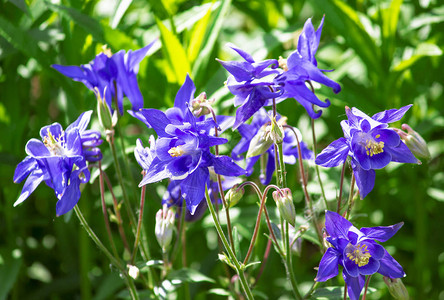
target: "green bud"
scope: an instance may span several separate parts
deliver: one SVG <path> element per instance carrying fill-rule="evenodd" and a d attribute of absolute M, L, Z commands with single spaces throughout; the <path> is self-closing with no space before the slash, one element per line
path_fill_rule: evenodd
<path fill-rule="evenodd" d="M 252 139 L 247 153 L 247 158 L 253 157 L 265 153 L 274 143 L 279 144 L 283 142 L 284 135 L 284 131 L 283 126 L 286 122 L 287 118 L 282 116 L 278 122 L 274 117 L 271 122 L 263 125 Z"/>
<path fill-rule="evenodd" d="M 225 197 L 228 202 L 228 207 L 232 207 L 237 204 L 244 194 L 244 189 L 238 189 L 238 185 L 235 185 L 229 190 L 225 196 Z"/>
<path fill-rule="evenodd" d="M 114 124 L 113 123 L 113 117 L 112 117 L 110 109 L 107 104 L 102 98 L 99 92 L 96 87 L 95 91 L 97 99 L 97 109 L 99 120 L 100 123 L 103 128 L 107 130 L 112 130 Z"/>
<path fill-rule="evenodd" d="M 391 295 L 396 299 L 399 300 L 408 300 L 409 298 L 408 292 L 401 279 L 399 278 L 394 279 L 384 276 L 383 279 L 387 286 Z"/>
<path fill-rule="evenodd" d="M 422 136 L 415 131 L 407 124 L 403 124 L 401 128 L 407 131 L 407 133 L 399 129 L 395 129 L 395 130 L 407 146 L 415 156 L 428 160 L 431 156 L 426 142 L 422 137 Z"/>
<path fill-rule="evenodd" d="M 280 215 L 290 224 L 294 227 L 295 225 L 296 216 L 295 205 L 294 207 L 291 191 L 289 188 L 284 188 L 280 190 L 282 192 L 276 191 L 275 190 L 272 194 L 278 208 Z"/>

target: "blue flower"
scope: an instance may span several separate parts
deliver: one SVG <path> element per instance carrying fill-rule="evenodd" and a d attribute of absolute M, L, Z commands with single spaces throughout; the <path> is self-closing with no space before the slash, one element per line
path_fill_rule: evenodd
<path fill-rule="evenodd" d="M 316 32 L 313 26 L 310 18 L 306 21 L 298 42 L 297 50 L 290 55 L 287 60 L 280 60 L 281 65 L 285 70 L 275 78 L 275 84 L 280 85 L 283 92 L 278 101 L 288 98 L 294 98 L 305 108 L 310 117 L 314 119 L 321 116 L 322 111 L 315 112 L 313 108 L 313 104 L 322 107 L 328 107 L 330 103 L 327 98 L 324 103 L 306 85 L 306 81 L 314 81 L 332 88 L 335 93 L 340 92 L 341 88 L 339 84 L 328 78 L 324 73 L 327 70 L 321 70 L 317 68 L 317 63 L 315 56 L 320 40 L 324 18 L 324 16 Z"/>
<path fill-rule="evenodd" d="M 183 203 L 183 199 L 180 186 L 181 182 L 180 180 L 172 180 L 169 184 L 166 192 L 163 197 L 162 201 L 162 205 L 165 204 L 169 206 L 175 206 L 182 209 Z M 212 167 L 209 168 L 210 176 L 208 182 L 206 183 L 211 200 L 214 203 L 223 204 L 219 196 L 219 189 L 217 181 L 216 175 Z M 194 214 L 192 214 L 187 210 L 185 213 L 185 221 L 190 222 L 195 221 L 201 218 L 207 208 L 207 202 L 203 200 L 198 204 L 195 210 Z M 228 176 L 221 176 L 222 186 L 224 191 L 229 189 L 233 187 L 233 186 L 242 182 L 242 179 L 238 177 Z"/>
<path fill-rule="evenodd" d="M 40 134 L 42 141 L 34 138 L 28 141 L 26 145 L 26 152 L 28 155 L 16 168 L 14 176 L 14 182 L 17 183 L 22 181 L 27 177 L 19 199 L 13 204 L 15 206 L 23 202 L 36 188 L 43 181 L 54 190 L 58 200 L 56 207 L 56 212 L 57 216 L 62 215 L 71 210 L 77 203 L 80 197 L 80 191 L 79 187 L 80 183 L 85 183 L 89 181 L 90 175 L 86 162 L 89 161 L 93 162 L 101 159 L 102 155 L 100 151 L 97 147 L 102 143 L 101 137 L 99 132 L 85 129 L 89 123 L 92 112 L 91 110 L 80 115 L 78 119 L 73 123 L 64 131 L 59 123 L 55 123 L 44 127 L 40 130 Z"/>
<path fill-rule="evenodd" d="M 236 118 L 232 129 L 237 129 L 240 125 L 246 121 L 257 111 L 265 105 L 271 105 L 272 103 L 270 99 L 278 97 L 281 93 L 273 81 L 274 77 L 282 71 L 276 69 L 278 66 L 278 60 L 272 59 L 259 62 L 255 62 L 251 55 L 231 44 L 227 45 L 237 52 L 245 61 L 240 62 L 236 61 L 222 61 L 217 59 L 227 71 L 231 74 L 227 81 L 227 85 L 231 93 L 235 95 L 234 102 L 234 106 L 240 106 L 236 112 Z M 271 66 L 271 70 L 267 68 Z"/>
<path fill-rule="evenodd" d="M 320 261 L 318 272 L 315 280 L 323 282 L 338 275 L 339 271 L 338 265 L 343 266 L 343 277 L 347 286 L 349 296 L 351 300 L 358 300 L 360 294 L 365 282 L 365 276 L 378 273 L 390 278 L 400 278 L 405 276 L 403 269 L 397 261 L 379 244 L 375 241 L 384 242 L 391 238 L 403 225 L 402 222 L 391 226 L 383 227 L 364 227 L 359 230 L 355 227 L 346 219 L 334 212 L 326 211 L 325 220 L 326 231 L 330 236 L 326 238 L 330 245 Z"/>
<path fill-rule="evenodd" d="M 227 139 L 212 136 L 211 132 L 217 124 L 211 119 L 207 119 L 203 116 L 198 118 L 192 114 L 188 105 L 194 97 L 195 87 L 193 82 L 188 76 L 176 96 L 174 108 L 168 109 L 165 113 L 155 109 L 142 109 L 135 116 L 157 132 L 158 138 L 149 150 L 141 151 L 135 156 L 143 159 L 138 159 L 139 163 L 146 172 L 139 186 L 159 181 L 166 178 L 179 181 L 182 195 L 186 202 L 187 208 L 192 215 L 204 197 L 206 184 L 209 180 L 209 167 L 213 168 L 215 173 L 226 176 L 239 176 L 245 174 L 245 170 L 236 165 L 232 159 L 226 156 L 215 156 L 210 151 L 210 147 L 226 143 Z"/>
<path fill-rule="evenodd" d="M 149 50 L 156 41 L 153 42 L 141 49 L 134 51 L 129 50 L 126 54 L 124 49 L 112 55 L 109 53 L 99 53 L 90 63 L 79 66 L 66 66 L 55 64 L 51 66 L 64 75 L 71 78 L 75 81 L 79 81 L 85 84 L 87 88 L 93 91 L 97 90 L 101 97 L 106 100 L 108 107 L 112 108 L 113 97 L 117 97 L 118 109 L 120 114 L 123 115 L 123 94 L 131 101 L 133 110 L 140 110 L 143 106 L 143 97 L 138 86 L 136 74 L 138 74 L 139 64 Z"/>
<path fill-rule="evenodd" d="M 390 162 L 409 163 L 420 163 L 402 141 L 396 131 L 388 127 L 390 123 L 400 120 L 402 117 L 412 105 L 408 105 L 398 109 L 385 110 L 370 117 L 359 110 L 355 108 L 350 109 L 346 106 L 346 112 L 348 119 L 341 122 L 341 126 L 345 137 L 339 139 L 333 142 L 319 154 L 315 160 L 316 164 L 326 167 L 335 167 L 345 162 L 349 155 L 351 158 L 351 164 L 359 191 L 361 199 L 365 198 L 368 193 L 373 189 L 375 180 L 375 169 L 380 169 L 386 167 Z"/>
<path fill-rule="evenodd" d="M 239 126 L 238 130 L 242 137 L 238 144 L 232 149 L 232 157 L 236 160 L 240 160 L 243 158 L 241 154 L 247 151 L 254 136 L 256 136 L 264 126 L 270 125 L 270 117 L 264 108 L 261 108 L 253 117 L 251 124 L 243 124 Z M 283 148 L 284 162 L 287 164 L 295 164 L 298 157 L 297 141 L 293 132 L 288 129 L 284 130 Z M 266 165 L 265 176 L 261 175 L 260 180 L 265 185 L 269 184 L 275 170 L 275 160 L 274 147 L 272 144 L 265 152 L 268 156 Z M 253 157 L 247 158 L 246 164 L 247 176 L 249 176 L 253 173 L 254 165 L 260 158 L 263 155 L 258 155 Z M 301 148 L 302 158 L 309 160 L 314 158 L 313 152 L 307 148 L 306 144 L 300 140 Z M 278 120 L 281 118 L 278 115 Z"/>

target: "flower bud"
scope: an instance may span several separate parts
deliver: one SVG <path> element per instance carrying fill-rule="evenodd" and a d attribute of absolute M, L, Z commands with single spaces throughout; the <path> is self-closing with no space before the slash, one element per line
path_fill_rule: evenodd
<path fill-rule="evenodd" d="M 158 211 L 156 217 L 155 234 L 158 242 L 161 247 L 163 252 L 167 252 L 166 251 L 172 240 L 173 233 L 174 227 L 175 216 L 172 210 L 166 206 L 168 205 L 163 205 L 163 208 Z"/>
<path fill-rule="evenodd" d="M 384 276 L 383 279 L 387 286 L 391 295 L 396 299 L 399 300 L 408 300 L 409 298 L 408 292 L 401 279 L 399 278 L 391 278 Z"/>
<path fill-rule="evenodd" d="M 272 194 L 278 208 L 280 215 L 290 224 L 294 227 L 295 226 L 296 214 L 295 208 L 293 202 L 291 191 L 289 188 L 284 188 L 280 190 L 282 192 L 276 191 L 275 190 Z"/>
<path fill-rule="evenodd" d="M 407 124 L 403 124 L 401 128 L 407 131 L 407 133 L 399 129 L 395 129 L 395 130 L 410 150 L 414 155 L 420 158 L 426 159 L 430 159 L 431 155 L 428 149 L 426 141 L 415 131 Z"/>
<path fill-rule="evenodd" d="M 271 122 L 263 125 L 252 139 L 247 153 L 247 158 L 253 157 L 265 153 L 274 143 L 279 144 L 283 142 L 284 136 L 284 131 L 283 126 L 286 122 L 287 118 L 282 116 L 277 122 L 275 118 L 272 118 Z"/>
<path fill-rule="evenodd" d="M 106 130 L 112 130 L 113 126 L 113 117 L 112 117 L 110 109 L 107 104 L 102 98 L 97 88 L 96 87 L 95 91 L 97 99 L 97 110 L 100 123 L 102 127 Z"/>
<path fill-rule="evenodd" d="M 127 264 L 129 265 L 127 265 L 128 270 L 128 274 L 131 278 L 136 279 L 138 278 L 139 274 L 139 270 L 136 266 L 132 265 Z"/>
<path fill-rule="evenodd" d="M 228 203 L 228 207 L 232 207 L 237 204 L 244 194 L 244 188 L 238 189 L 238 185 L 236 184 L 229 190 L 225 196 L 226 199 Z"/>
<path fill-rule="evenodd" d="M 206 92 L 202 92 L 199 96 L 192 100 L 190 104 L 190 108 L 193 114 L 197 117 L 204 115 L 210 114 L 211 112 L 210 108 L 209 108 L 215 101 L 215 99 L 213 99 L 207 100 Z"/>

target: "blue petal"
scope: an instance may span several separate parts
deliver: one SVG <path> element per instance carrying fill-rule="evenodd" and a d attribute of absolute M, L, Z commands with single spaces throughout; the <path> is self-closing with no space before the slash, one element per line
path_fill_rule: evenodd
<path fill-rule="evenodd" d="M 56 216 L 60 216 L 70 211 L 77 203 L 81 195 L 79 185 L 80 187 L 80 181 L 77 175 L 75 175 L 70 177 L 70 183 L 66 188 L 62 196 L 56 205 Z"/>
<path fill-rule="evenodd" d="M 159 158 L 155 157 L 152 162 L 149 169 L 148 168 L 147 172 L 140 183 L 139 182 L 139 187 L 141 187 L 144 185 L 160 181 L 166 178 L 168 178 L 169 173 L 166 169 L 166 167 L 167 163 L 160 161 Z"/>
<path fill-rule="evenodd" d="M 53 123 L 53 124 L 42 127 L 40 131 L 40 135 L 42 139 L 49 136 L 48 135 L 49 133 L 55 138 L 61 137 L 63 130 L 62 126 L 58 123 Z"/>
<path fill-rule="evenodd" d="M 391 154 L 392 161 L 402 163 L 413 163 L 420 164 L 420 161 L 414 156 L 409 148 L 401 141 L 397 147 L 393 147 L 385 149 L 384 150 Z"/>
<path fill-rule="evenodd" d="M 385 250 L 385 254 L 383 258 L 380 261 L 380 267 L 378 271 L 378 273 L 391 278 L 401 278 L 405 276 L 405 274 L 401 265 Z"/>
<path fill-rule="evenodd" d="M 330 211 L 326 211 L 325 214 L 325 226 L 329 235 L 333 237 L 338 238 L 348 239 L 347 235 L 350 228 L 351 227 L 353 226 L 351 222 L 344 218 L 342 216 L 335 212 Z"/>
<path fill-rule="evenodd" d="M 347 158 L 349 151 L 349 147 L 345 138 L 341 138 L 331 143 L 329 146 L 328 146 L 316 157 L 315 162 L 318 165 L 326 167 L 335 167 L 345 162 Z"/>
<path fill-rule="evenodd" d="M 371 275 L 377 272 L 380 266 L 380 264 L 378 260 L 372 257 L 370 257 L 368 262 L 365 266 L 359 267 L 358 268 L 360 274 L 365 275 Z"/>
<path fill-rule="evenodd" d="M 213 159 L 213 164 L 215 173 L 218 174 L 228 176 L 237 176 L 246 175 L 247 172 L 236 164 L 230 157 L 226 156 L 214 156 Z"/>
<path fill-rule="evenodd" d="M 344 270 L 343 275 L 344 280 L 347 285 L 347 289 L 350 300 L 359 300 L 360 294 L 365 284 L 365 277 L 364 275 L 360 275 L 356 277 L 353 277 L 348 274 L 347 274 Z"/>
<path fill-rule="evenodd" d="M 23 161 L 18 164 L 15 170 L 13 179 L 14 183 L 18 183 L 20 182 L 30 174 L 34 169 L 38 168 L 38 165 L 37 160 L 30 156 L 27 156 Z"/>
<path fill-rule="evenodd" d="M 238 127 L 246 121 L 265 104 L 265 101 L 269 98 L 263 97 L 263 94 L 259 91 L 259 87 L 253 89 L 249 96 L 248 100 L 241 106 L 237 109 L 236 114 L 236 120 L 234 125 L 233 126 L 233 130 L 237 129 Z"/>
<path fill-rule="evenodd" d="M 196 88 L 194 83 L 187 73 L 186 79 L 183 84 L 177 93 L 175 98 L 174 107 L 176 107 L 184 111 L 188 109 L 186 103 L 190 104 L 191 100 L 193 100 Z"/>
<path fill-rule="evenodd" d="M 400 120 L 409 109 L 412 105 L 412 104 L 399 108 L 397 109 L 392 109 L 381 112 L 378 113 L 372 116 L 372 119 L 376 120 L 382 123 L 391 123 Z"/>
<path fill-rule="evenodd" d="M 171 122 L 165 114 L 165 113 L 159 110 L 155 109 L 141 109 L 140 111 L 143 116 L 148 123 L 156 132 L 159 137 L 163 137 L 165 136 L 169 137 L 170 135 L 165 133 L 165 127 L 170 124 L 171 124 Z"/>
<path fill-rule="evenodd" d="M 192 215 L 194 214 L 196 209 L 200 202 L 204 199 L 205 195 L 205 186 L 209 180 L 209 173 L 208 168 L 197 168 L 194 172 L 188 175 L 180 184 L 181 188 L 182 195 L 185 200 L 187 208 Z"/>
<path fill-rule="evenodd" d="M 269 151 L 265 173 L 265 178 L 261 175 L 260 179 L 262 184 L 267 185 L 271 182 L 275 169 L 275 163 L 274 152 L 272 155 Z"/>
<path fill-rule="evenodd" d="M 377 240 L 377 241 L 384 242 L 391 238 L 403 225 L 405 223 L 401 222 L 394 225 L 389 226 L 367 227 L 361 228 L 360 231 L 366 235 L 366 237 Z"/>
<path fill-rule="evenodd" d="M 360 194 L 360 198 L 363 199 L 368 195 L 373 188 L 375 183 L 375 171 L 370 169 L 371 170 L 365 170 L 360 167 L 358 163 L 352 161 L 352 167 L 353 171 Z"/>
<path fill-rule="evenodd" d="M 66 129 L 67 132 L 70 131 L 75 128 L 81 133 L 86 130 L 87 127 L 90 121 L 91 116 L 93 111 L 92 110 L 82 113 L 77 119 L 77 120 L 70 124 Z"/>
<path fill-rule="evenodd" d="M 367 247 L 368 252 L 371 254 L 371 257 L 377 260 L 380 260 L 384 255 L 385 251 L 384 247 L 377 243 L 371 240 L 365 240 L 360 244 L 365 244 Z"/>
<path fill-rule="evenodd" d="M 250 63 L 254 63 L 255 62 L 251 55 L 239 48 L 233 44 L 231 43 L 227 43 L 226 45 L 234 50 L 243 58 L 248 62 Z"/>
<path fill-rule="evenodd" d="M 46 180 L 45 175 L 41 169 L 35 169 L 29 176 L 25 182 L 20 195 L 19 197 L 14 204 L 14 206 L 16 206 L 26 200 L 29 196 L 37 187 L 43 180 Z"/>
<path fill-rule="evenodd" d="M 316 281 L 323 282 L 338 275 L 338 267 L 340 254 L 335 250 L 332 248 L 328 248 L 326 252 L 324 254 L 319 264 L 319 266 L 316 278 L 314 280 Z"/>

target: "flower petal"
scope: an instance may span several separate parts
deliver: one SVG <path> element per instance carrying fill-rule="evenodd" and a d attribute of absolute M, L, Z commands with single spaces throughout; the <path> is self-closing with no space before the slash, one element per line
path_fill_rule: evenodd
<path fill-rule="evenodd" d="M 80 181 L 77 175 L 73 174 L 75 175 L 70 177 L 70 184 L 68 185 L 64 191 L 62 196 L 56 205 L 56 216 L 60 216 L 70 211 L 77 203 L 80 198 L 81 194 L 79 186 L 80 186 Z"/>
<path fill-rule="evenodd" d="M 413 105 L 411 104 L 398 109 L 394 109 L 386 110 L 382 112 L 380 112 L 372 116 L 372 119 L 376 120 L 382 123 L 391 123 L 400 120 L 404 115 L 410 108 Z"/>
<path fill-rule="evenodd" d="M 352 167 L 353 171 L 360 194 L 360 198 L 363 199 L 368 195 L 373 188 L 375 183 L 375 171 L 371 169 L 369 170 L 364 170 L 364 169 L 360 167 L 360 165 L 352 160 Z"/>
<path fill-rule="evenodd" d="M 190 78 L 188 74 L 187 75 L 183 84 L 177 93 L 175 98 L 174 107 L 176 107 L 182 110 L 182 111 L 186 111 L 188 108 L 186 104 L 190 104 L 191 100 L 193 100 L 196 89 L 195 85 L 191 78 Z"/>
<path fill-rule="evenodd" d="M 378 271 L 378 273 L 391 278 L 398 278 L 405 277 L 406 274 L 405 274 L 401 265 L 385 250 L 385 254 L 383 258 L 380 261 L 380 267 Z"/>
<path fill-rule="evenodd" d="M 150 126 L 155 130 L 159 137 L 167 137 L 171 136 L 167 134 L 165 132 L 165 127 L 170 124 L 171 124 L 171 122 L 166 115 L 166 114 L 159 110 L 155 109 L 141 109 L 140 111 L 143 116 Z"/>
<path fill-rule="evenodd" d="M 344 218 L 342 216 L 335 212 L 330 211 L 326 211 L 325 214 L 325 226 L 329 235 L 333 237 L 338 238 L 348 239 L 347 235 L 350 228 L 351 227 L 353 226 L 351 222 Z"/>
<path fill-rule="evenodd" d="M 409 148 L 401 141 L 397 147 L 392 147 L 387 149 L 386 151 L 391 154 L 392 161 L 402 163 L 413 163 L 420 164 L 420 161 L 414 156 Z"/>
<path fill-rule="evenodd" d="M 208 168 L 197 168 L 194 172 L 188 175 L 180 184 L 181 188 L 182 195 L 185 200 L 187 208 L 192 215 L 194 214 L 196 209 L 200 202 L 204 199 L 205 195 L 205 186 L 209 181 L 209 173 Z"/>
<path fill-rule="evenodd" d="M 365 234 L 368 238 L 374 239 L 381 242 L 384 242 L 391 238 L 403 225 L 405 223 L 401 222 L 394 225 L 389 226 L 367 227 L 361 228 L 360 231 Z"/>
<path fill-rule="evenodd" d="M 325 281 L 338 275 L 338 266 L 340 254 L 335 250 L 332 248 L 328 248 L 326 252 L 324 254 L 319 264 L 319 266 L 316 278 L 313 280 L 320 282 L 325 282 Z"/>
<path fill-rule="evenodd" d="M 359 267 L 358 268 L 358 272 L 363 275 L 371 275 L 377 272 L 380 266 L 380 264 L 378 260 L 372 257 L 370 257 L 368 262 L 365 266 Z"/>
<path fill-rule="evenodd" d="M 349 151 L 349 147 L 347 143 L 345 138 L 340 138 L 333 142 L 328 146 L 316 157 L 315 162 L 318 165 L 326 167 L 335 167 L 345 162 L 347 158 Z"/>
<path fill-rule="evenodd" d="M 18 183 L 24 180 L 34 169 L 38 168 L 38 165 L 37 160 L 30 156 L 27 156 L 23 161 L 18 164 L 15 170 L 13 179 L 14 183 Z"/>
<path fill-rule="evenodd" d="M 14 207 L 18 205 L 27 199 L 29 196 L 37 187 L 44 179 L 46 179 L 42 170 L 41 169 L 37 169 L 31 173 L 25 182 L 20 195 L 19 197 L 13 205 Z"/>
<path fill-rule="evenodd" d="M 226 156 L 213 156 L 213 164 L 215 173 L 218 174 L 228 176 L 237 176 L 246 175 L 247 172 L 236 164 L 230 157 Z"/>
<path fill-rule="evenodd" d="M 364 275 L 360 275 L 356 277 L 351 276 L 345 272 L 343 272 L 343 276 L 344 280 L 347 285 L 347 289 L 350 299 L 351 300 L 359 300 L 360 295 L 363 288 L 365 284 L 365 277 Z"/>

